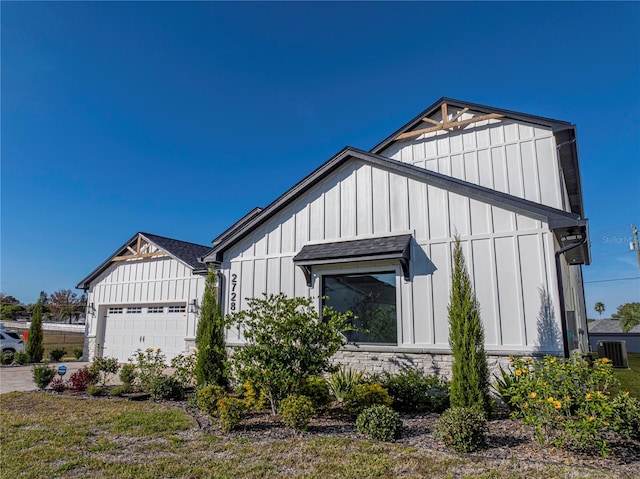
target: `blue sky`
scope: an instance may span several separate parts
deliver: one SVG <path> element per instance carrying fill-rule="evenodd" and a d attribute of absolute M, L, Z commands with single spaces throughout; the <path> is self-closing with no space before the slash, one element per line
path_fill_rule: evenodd
<path fill-rule="evenodd" d="M 305 3 L 1 2 L 1 290 L 29 303 L 42 291 L 71 288 L 138 230 L 205 244 L 255 206 L 265 206 L 347 144 L 367 150 L 442 96 L 574 122 L 577 126 L 586 216 L 590 219 L 593 264 L 584 269 L 587 308 L 592 316 L 594 301 L 604 301 L 607 315 L 623 302 L 640 301 L 640 280 L 593 282 L 640 276 L 635 253 L 628 250 L 632 223 L 640 228 L 640 3 L 461 3 Z"/>

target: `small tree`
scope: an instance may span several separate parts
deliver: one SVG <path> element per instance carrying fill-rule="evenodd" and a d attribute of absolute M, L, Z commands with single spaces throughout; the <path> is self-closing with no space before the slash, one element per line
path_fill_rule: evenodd
<path fill-rule="evenodd" d="M 616 313 L 612 314 L 612 318 L 620 320 L 620 325 L 623 332 L 628 333 L 631 329 L 640 324 L 640 302 L 631 302 L 618 306 Z"/>
<path fill-rule="evenodd" d="M 594 308 L 594 309 L 600 316 L 600 318 L 602 318 L 602 314 L 605 310 L 605 306 L 604 303 L 600 302 L 596 302 Z"/>
<path fill-rule="evenodd" d="M 41 361 L 44 353 L 43 340 L 42 319 L 43 313 L 42 302 L 39 298 L 33 310 L 30 328 L 28 334 L 26 348 L 26 353 L 28 354 L 30 362 L 37 363 Z"/>
<path fill-rule="evenodd" d="M 448 308 L 449 318 L 449 343 L 452 350 L 453 358 L 450 402 L 452 407 L 475 407 L 490 413 L 489 374 L 486 356 L 484 349 L 484 331 L 480 316 L 480 307 L 472 288 L 471 282 L 466 267 L 459 236 L 456 235 L 453 253 L 453 264 L 450 303 Z"/>
<path fill-rule="evenodd" d="M 217 300 L 216 278 L 214 270 L 210 269 L 206 281 L 199 322 L 196 337 L 197 358 L 196 369 L 196 377 L 198 385 L 216 384 L 227 389 L 229 384 L 227 370 L 227 358 L 225 346 L 225 324 Z"/>
<path fill-rule="evenodd" d="M 262 299 L 255 298 L 248 300 L 249 309 L 230 315 L 230 322 L 243 330 L 246 345 L 233 354 L 232 361 L 235 372 L 242 381 L 248 380 L 264 393 L 270 402 L 273 414 L 275 414 L 282 399 L 296 392 L 308 377 L 321 374 L 330 369 L 330 359 L 346 341 L 342 332 L 349 328 L 350 313 L 338 313 L 327 307 L 323 309 L 322 321 L 310 298 L 288 298 L 283 294 L 266 296 Z"/>

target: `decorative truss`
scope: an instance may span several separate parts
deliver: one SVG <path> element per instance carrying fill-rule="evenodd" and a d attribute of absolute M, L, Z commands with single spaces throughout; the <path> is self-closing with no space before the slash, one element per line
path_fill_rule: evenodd
<path fill-rule="evenodd" d="M 478 116 L 464 120 L 459 120 L 460 117 L 469 110 L 469 108 L 464 108 L 448 120 L 448 105 L 444 102 L 441 107 L 442 115 L 442 121 L 438 121 L 428 117 L 422 118 L 422 121 L 436 125 L 431 127 L 406 132 L 399 135 L 395 138 L 395 141 L 407 138 L 418 136 L 423 134 L 441 130 L 447 130 L 457 128 L 485 120 L 502 118 L 504 115 L 494 113 Z"/>
<path fill-rule="evenodd" d="M 120 256 L 116 256 L 112 261 L 123 261 L 143 259 L 154 257 L 159 257 L 168 256 L 163 251 L 157 250 L 152 252 L 150 250 L 152 246 L 151 244 L 139 235 L 138 234 L 137 240 L 135 245 L 135 249 L 129 245 L 126 248 L 129 254 L 122 255 Z"/>

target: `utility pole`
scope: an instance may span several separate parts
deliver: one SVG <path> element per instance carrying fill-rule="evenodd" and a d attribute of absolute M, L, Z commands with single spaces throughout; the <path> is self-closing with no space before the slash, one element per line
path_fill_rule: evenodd
<path fill-rule="evenodd" d="M 632 233 L 634 237 L 634 246 L 637 256 L 639 270 L 640 268 L 640 248 L 638 236 L 638 230 L 632 223 L 631 225 Z"/>

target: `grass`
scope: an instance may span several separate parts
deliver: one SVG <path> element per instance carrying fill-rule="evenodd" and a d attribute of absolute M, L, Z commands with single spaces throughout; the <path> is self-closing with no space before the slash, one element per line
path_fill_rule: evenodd
<path fill-rule="evenodd" d="M 366 440 L 330 437 L 297 437 L 292 439 L 267 441 L 263 440 L 223 438 L 201 432 L 192 418 L 181 410 L 151 403 L 142 403 L 119 400 L 77 398 L 43 393 L 11 393 L 0 396 L 0 468 L 3 477 L 77 477 L 110 478 L 204 477 L 217 478 L 271 477 L 344 478 L 389 478 L 394 477 L 473 478 L 617 478 L 616 474 L 573 466 L 563 466 L 535 463 L 528 461 L 492 460 L 470 455 L 455 455 Z"/>
<path fill-rule="evenodd" d="M 620 390 L 624 391 L 628 391 L 634 396 L 640 398 L 640 353 L 628 353 L 629 370 L 614 369 L 614 374 L 621 384 Z"/>

